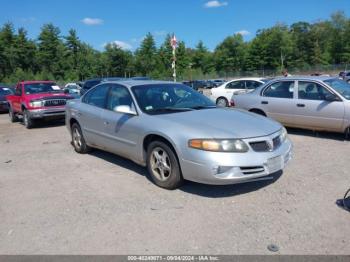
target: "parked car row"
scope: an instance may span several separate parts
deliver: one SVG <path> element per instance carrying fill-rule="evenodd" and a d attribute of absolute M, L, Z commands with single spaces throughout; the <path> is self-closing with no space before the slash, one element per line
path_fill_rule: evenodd
<path fill-rule="evenodd" d="M 211 89 L 217 87 L 225 82 L 225 80 L 221 79 L 214 79 L 210 80 L 199 80 L 187 81 L 181 82 L 184 84 L 191 87 L 195 90 L 197 91 L 200 89 Z"/>
<path fill-rule="evenodd" d="M 337 77 L 288 77 L 271 79 L 249 78 L 232 80 L 212 89 L 211 99 L 183 84 L 159 81 L 120 79 L 92 79 L 85 82 L 83 86 L 91 85 L 79 99 L 75 99 L 50 81 L 22 81 L 16 86 L 15 93 L 6 96 L 9 107 L 9 115 L 12 122 L 18 120 L 18 116 L 23 116 L 24 125 L 28 128 L 32 127 L 35 119 L 48 118 L 65 118 L 75 152 L 86 153 L 95 148 L 111 152 L 129 159 L 147 168 L 154 183 L 161 187 L 169 189 L 177 188 L 186 180 L 210 184 L 230 184 L 269 179 L 276 172 L 282 170 L 292 157 L 292 145 L 282 124 L 286 126 L 350 133 L 350 85 Z M 221 96 L 229 100 L 231 106 L 240 110 L 225 108 L 218 100 Z M 92 84 L 93 80 L 99 83 Z M 219 92 L 224 92 L 220 97 Z"/>

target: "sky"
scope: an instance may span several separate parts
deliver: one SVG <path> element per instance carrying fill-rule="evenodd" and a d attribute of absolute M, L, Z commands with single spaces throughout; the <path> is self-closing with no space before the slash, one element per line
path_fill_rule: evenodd
<path fill-rule="evenodd" d="M 267 28 L 279 23 L 284 23 L 288 25 L 301 21 L 312 22 L 329 19 L 331 14 L 337 11 L 342 11 L 350 18 L 350 0 L 295 0 L 291 1 L 281 0 L 156 0 L 37 0 L 0 0 L 0 26 L 7 22 L 12 22 L 15 28 L 24 27 L 28 32 L 28 36 L 33 39 L 37 38 L 44 23 L 52 23 L 60 28 L 62 35 L 66 35 L 70 28 L 75 29 L 80 39 L 101 51 L 106 43 L 114 42 L 123 48 L 134 51 L 139 45 L 145 35 L 149 32 L 155 37 L 157 45 L 161 44 L 168 33 L 175 33 L 177 39 L 185 42 L 186 46 L 194 47 L 201 39 L 209 50 L 213 50 L 225 37 L 240 32 L 246 41 L 251 40 L 259 29 Z"/>

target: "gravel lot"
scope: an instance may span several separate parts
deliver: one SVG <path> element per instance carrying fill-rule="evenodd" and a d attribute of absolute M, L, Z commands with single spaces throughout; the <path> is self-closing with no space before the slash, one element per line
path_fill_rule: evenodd
<path fill-rule="evenodd" d="M 323 133 L 316 135 L 309 131 L 289 130 L 294 146 L 294 158 L 282 175 L 274 181 L 227 186 L 209 186 L 189 182 L 180 189 L 173 191 L 164 190 L 153 185 L 146 176 L 146 170 L 129 161 L 111 154 L 98 151 L 85 155 L 76 154 L 70 144 L 70 136 L 61 121 L 27 131 L 21 123 L 10 124 L 6 114 L 0 114 L 0 254 L 272 254 L 267 249 L 268 244 L 277 244 L 280 254 L 350 254 L 350 213 L 335 206 L 336 199 L 341 198 L 350 184 L 350 142 L 344 140 L 342 135 Z"/>

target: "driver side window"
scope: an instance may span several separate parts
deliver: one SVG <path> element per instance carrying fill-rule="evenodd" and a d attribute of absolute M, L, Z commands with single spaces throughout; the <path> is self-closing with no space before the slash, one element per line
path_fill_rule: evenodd
<path fill-rule="evenodd" d="M 229 83 L 228 83 L 225 88 L 226 89 L 245 89 L 245 85 L 244 81 L 234 81 Z"/>
<path fill-rule="evenodd" d="M 107 100 L 107 104 L 106 109 L 113 111 L 115 111 L 116 107 L 121 106 L 129 106 L 130 108 L 134 108 L 133 101 L 133 100 L 128 90 L 124 86 L 116 85 L 112 85 L 109 91 Z"/>
<path fill-rule="evenodd" d="M 299 81 L 298 86 L 298 97 L 299 99 L 312 100 L 325 100 L 326 95 L 328 95 L 332 93 L 322 86 L 318 84 L 313 82 Z"/>

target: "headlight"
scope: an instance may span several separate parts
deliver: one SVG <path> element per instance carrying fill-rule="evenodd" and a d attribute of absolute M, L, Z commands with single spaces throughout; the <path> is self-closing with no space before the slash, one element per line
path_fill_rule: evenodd
<path fill-rule="evenodd" d="M 284 127 L 283 126 L 280 137 L 281 142 L 284 142 L 287 138 L 288 134 L 286 128 Z"/>
<path fill-rule="evenodd" d="M 42 101 L 30 101 L 29 105 L 32 107 L 40 107 L 44 106 L 44 102 Z"/>
<path fill-rule="evenodd" d="M 188 145 L 189 147 L 201 150 L 217 152 L 241 152 L 239 153 L 247 152 L 249 149 L 246 143 L 241 140 L 237 139 L 224 139 L 220 140 L 216 139 L 193 139 L 188 141 Z"/>

